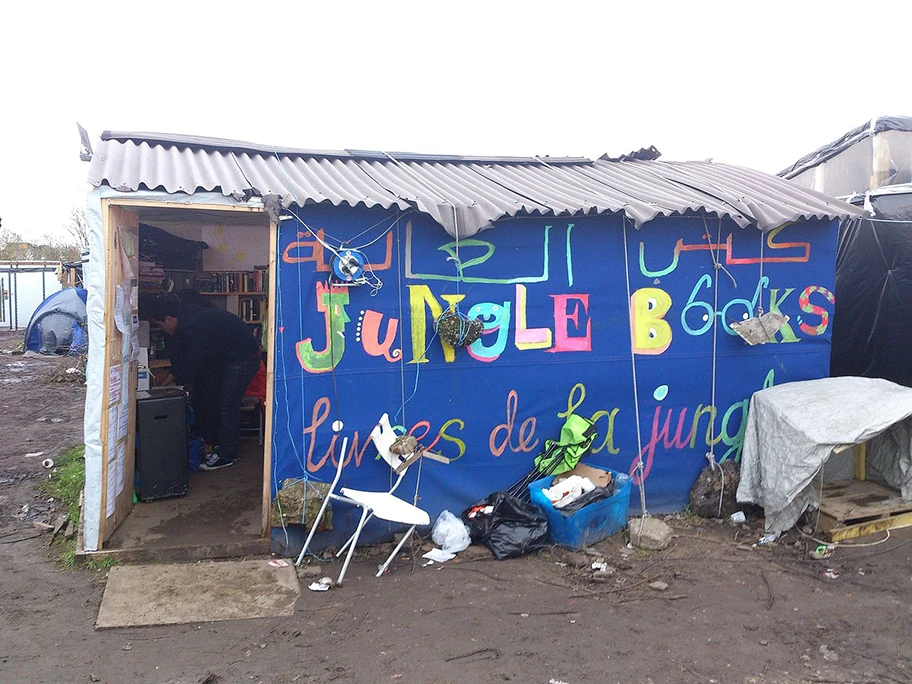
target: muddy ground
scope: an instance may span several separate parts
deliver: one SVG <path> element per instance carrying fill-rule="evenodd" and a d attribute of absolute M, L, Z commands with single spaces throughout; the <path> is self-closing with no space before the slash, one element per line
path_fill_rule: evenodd
<path fill-rule="evenodd" d="M 1 354 L 0 359 L 0 406 L 4 407 L 0 437 L 0 682 L 143 682 L 177 684 L 263 682 L 447 683 L 512 681 L 526 683 L 643 682 L 912 682 L 910 593 L 912 589 L 912 530 L 897 530 L 881 545 L 839 549 L 825 562 L 808 559 L 808 541 L 794 533 L 772 546 L 751 546 L 762 534 L 761 520 L 738 526 L 679 515 L 667 518 L 677 534 L 667 551 L 647 553 L 628 549 L 622 534 L 603 541 L 588 555 L 552 549 L 511 561 L 495 561 L 486 553 L 463 553 L 457 561 L 424 567 L 421 562 L 399 562 L 382 579 L 372 577 L 378 560 L 367 551 L 349 570 L 345 586 L 323 593 L 309 592 L 304 581 L 294 617 L 102 631 L 93 628 L 103 592 L 106 570 L 64 570 L 47 555 L 47 533 L 39 534 L 33 523 L 53 521 L 53 505 L 36 494 L 34 487 L 46 474 L 40 461 L 81 440 L 84 388 L 75 383 L 45 384 L 40 379 L 58 368 L 59 360 Z M 596 577 L 590 563 L 603 558 L 609 568 Z M 14 346 L 11 335 L 0 333 L 0 350 Z M 656 580 L 668 584 L 664 590 L 648 587 Z M 323 567 L 335 576 L 339 567 Z"/>

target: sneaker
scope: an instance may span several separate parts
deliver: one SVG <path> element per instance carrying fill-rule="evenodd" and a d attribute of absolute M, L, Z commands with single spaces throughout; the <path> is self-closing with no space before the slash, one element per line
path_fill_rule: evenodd
<path fill-rule="evenodd" d="M 204 471 L 215 470 L 232 466 L 234 462 L 233 460 L 229 460 L 222 457 L 216 452 L 214 452 L 199 464 L 199 469 Z"/>

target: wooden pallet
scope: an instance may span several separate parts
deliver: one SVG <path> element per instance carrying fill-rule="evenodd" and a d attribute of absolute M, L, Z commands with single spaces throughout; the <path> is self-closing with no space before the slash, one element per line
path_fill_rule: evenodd
<path fill-rule="evenodd" d="M 841 541 L 896 528 L 912 526 L 912 501 L 901 500 L 899 491 L 867 480 L 846 480 L 824 484 L 820 504 L 819 529 L 828 534 L 831 541 Z"/>

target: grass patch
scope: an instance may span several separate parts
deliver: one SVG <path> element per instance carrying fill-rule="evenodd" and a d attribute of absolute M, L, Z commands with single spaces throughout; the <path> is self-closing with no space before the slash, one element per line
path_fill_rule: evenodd
<path fill-rule="evenodd" d="M 79 503 L 85 482 L 85 474 L 84 445 L 77 445 L 62 452 L 55 460 L 55 465 L 48 478 L 37 487 L 41 494 L 58 502 L 66 509 L 69 520 L 78 528 L 80 513 Z M 76 559 L 76 537 L 66 538 L 61 534 L 56 537 L 54 546 L 58 560 L 65 569 L 70 569 L 79 565 Z M 97 561 L 88 561 L 84 563 L 85 567 L 92 570 L 101 570 L 118 564 L 115 559 L 105 558 Z"/>
<path fill-rule="evenodd" d="M 78 525 L 80 512 L 79 507 L 80 496 L 85 484 L 85 463 L 84 459 L 85 445 L 76 445 L 59 454 L 55 461 L 55 465 L 48 478 L 39 485 L 38 489 L 41 494 L 63 504 L 66 508 L 69 518 L 74 525 Z"/>
<path fill-rule="evenodd" d="M 87 361 L 87 357 L 84 354 L 77 357 L 65 357 L 59 361 L 56 368 L 43 376 L 41 380 L 45 384 L 56 383 L 67 383 L 84 385 L 86 381 L 85 369 Z"/>

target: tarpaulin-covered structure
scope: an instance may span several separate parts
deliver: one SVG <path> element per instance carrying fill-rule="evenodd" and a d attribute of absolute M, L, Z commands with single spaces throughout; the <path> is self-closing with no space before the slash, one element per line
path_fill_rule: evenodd
<path fill-rule="evenodd" d="M 836 448 L 867 442 L 866 477 L 886 484 L 899 491 L 903 499 L 912 500 L 912 389 L 882 379 L 854 377 L 839 377 L 784 384 L 759 391 L 751 398 L 744 443 L 740 482 L 737 493 L 738 501 L 758 504 L 764 507 L 766 532 L 779 533 L 790 529 L 808 508 L 818 508 L 819 498 L 817 477 Z"/>
<path fill-rule="evenodd" d="M 864 201 L 869 217 L 845 220 L 841 225 L 836 274 L 837 314 L 834 323 L 831 374 L 841 376 L 880 377 L 912 388 L 912 318 L 905 313 L 912 304 L 912 183 L 866 192 Z"/>
<path fill-rule="evenodd" d="M 116 236 L 129 233 L 130 212 L 197 210 L 256 212 L 269 225 L 268 385 L 265 510 L 283 481 L 304 477 L 330 480 L 343 437 L 348 437 L 346 486 L 369 489 L 390 472 L 378 463 L 367 435 L 383 412 L 428 449 L 451 459 L 449 465 L 420 460 L 398 492 L 416 491 L 427 511 L 458 510 L 524 476 L 547 438 L 556 438 L 568 413 L 584 415 L 598 425 L 591 462 L 630 472 L 642 453 L 649 510 L 681 509 L 708 453 L 717 460 L 740 458 L 749 396 L 765 386 L 828 375 L 837 221 L 862 213 L 850 205 L 759 172 L 729 165 L 636 158 L 479 158 L 358 151 L 319 152 L 187 136 L 106 132 L 96 150 L 90 171 L 92 255 L 117 254 Z M 90 360 L 86 423 L 86 546 L 98 545 L 128 510 L 122 494 L 109 487 L 108 407 L 124 395 L 110 390 L 129 373 L 127 334 L 107 343 L 116 353 Z M 104 348 L 104 296 L 116 301 L 110 280 L 124 278 L 123 263 L 93 259 L 88 272 L 92 349 Z M 790 316 L 771 344 L 748 346 L 730 325 L 765 311 Z M 449 344 L 437 332 L 437 322 L 450 311 L 482 322 L 482 336 L 467 346 Z M 323 541 L 345 538 L 347 522 L 340 515 Z M 119 497 L 117 507 L 105 509 L 107 496 Z"/>
<path fill-rule="evenodd" d="M 779 174 L 797 184 L 845 199 L 865 209 L 866 215 L 845 220 L 841 225 L 836 270 L 836 313 L 834 320 L 831 374 L 839 376 L 879 377 L 912 387 L 912 320 L 901 313 L 912 305 L 912 116 L 881 116 L 876 117 L 800 159 Z"/>

